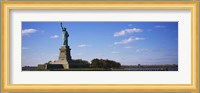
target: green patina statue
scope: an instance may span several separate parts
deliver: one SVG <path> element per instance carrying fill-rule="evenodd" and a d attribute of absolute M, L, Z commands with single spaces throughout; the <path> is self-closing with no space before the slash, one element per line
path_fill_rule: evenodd
<path fill-rule="evenodd" d="M 61 22 L 62 34 L 63 32 L 62 36 L 63 40 L 63 45 L 68 46 L 68 39 L 69 35 L 65 27 L 62 26 L 62 22 Z"/>

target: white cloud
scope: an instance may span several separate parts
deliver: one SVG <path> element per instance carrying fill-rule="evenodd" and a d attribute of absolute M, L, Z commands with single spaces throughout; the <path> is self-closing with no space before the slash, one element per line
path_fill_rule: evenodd
<path fill-rule="evenodd" d="M 49 38 L 59 38 L 59 36 L 58 35 L 54 35 Z"/>
<path fill-rule="evenodd" d="M 115 51 L 113 51 L 112 54 L 117 54 L 121 52 Z"/>
<path fill-rule="evenodd" d="M 124 48 L 125 48 L 129 49 L 134 47 L 130 46 L 125 46 Z"/>
<path fill-rule="evenodd" d="M 80 48 L 88 47 L 88 45 L 84 44 L 78 45 L 79 49 Z"/>
<path fill-rule="evenodd" d="M 130 29 L 125 29 L 121 31 L 114 33 L 113 37 L 114 36 L 115 37 L 119 36 L 123 36 L 127 34 L 134 33 L 142 32 L 142 29 L 137 28 L 134 28 Z"/>
<path fill-rule="evenodd" d="M 165 28 L 165 26 L 160 25 L 156 25 L 155 28 Z"/>
<path fill-rule="evenodd" d="M 37 32 L 39 30 L 34 29 L 30 28 L 32 29 L 26 29 L 22 30 L 22 35 L 27 35 L 28 36 L 33 33 Z"/>
<path fill-rule="evenodd" d="M 26 50 L 30 48 L 27 47 L 22 47 L 22 50 Z"/>
<path fill-rule="evenodd" d="M 113 43 L 116 45 L 119 44 L 125 44 L 129 43 L 133 41 L 144 40 L 145 38 L 134 37 L 130 37 L 127 39 L 122 40 L 118 42 Z"/>
<path fill-rule="evenodd" d="M 148 52 L 152 50 L 149 49 L 137 49 L 136 52 Z"/>

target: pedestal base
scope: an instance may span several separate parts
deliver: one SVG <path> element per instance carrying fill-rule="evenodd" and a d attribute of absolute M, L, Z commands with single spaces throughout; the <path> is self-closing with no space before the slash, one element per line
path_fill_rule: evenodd
<path fill-rule="evenodd" d="M 69 69 L 69 65 L 67 61 L 65 60 L 57 60 L 57 61 L 49 63 L 47 66 L 47 69 Z"/>

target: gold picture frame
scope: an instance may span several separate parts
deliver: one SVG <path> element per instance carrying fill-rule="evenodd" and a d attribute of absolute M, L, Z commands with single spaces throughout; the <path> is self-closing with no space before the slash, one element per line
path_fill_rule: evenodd
<path fill-rule="evenodd" d="M 198 60 L 199 62 L 198 54 L 199 56 L 198 41 L 199 43 L 198 34 L 198 2 L 129 2 L 96 2 L 88 1 L 86 2 L 2 2 L 2 30 L 1 37 L 2 35 L 1 42 L 2 51 L 1 54 L 2 60 L 1 58 L 2 66 L 2 90 L 6 92 L 6 91 L 11 92 L 21 92 L 25 91 L 34 92 L 38 91 L 43 92 L 131 92 L 135 91 L 146 92 L 154 91 L 161 92 L 166 92 L 170 91 L 177 92 L 177 91 L 181 92 L 194 92 L 198 91 L 199 73 L 198 64 L 199 66 Z M 191 58 L 192 65 L 191 74 L 191 84 L 10 84 L 10 35 L 9 31 L 10 27 L 10 10 L 16 10 L 14 9 L 19 10 L 44 9 L 49 10 L 54 9 L 67 9 L 76 10 L 87 9 L 92 10 L 97 9 L 106 10 L 104 9 L 121 10 L 130 10 L 134 9 L 143 10 L 189 10 L 191 11 L 191 18 L 192 22 L 191 27 L 191 41 L 192 39 L 191 48 Z"/>

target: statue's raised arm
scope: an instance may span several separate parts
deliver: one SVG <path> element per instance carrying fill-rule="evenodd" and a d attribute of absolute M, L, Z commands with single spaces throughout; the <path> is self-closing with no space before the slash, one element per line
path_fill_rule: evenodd
<path fill-rule="evenodd" d="M 61 25 L 62 30 L 64 30 L 63 25 L 62 27 L 62 22 L 60 23 Z"/>

